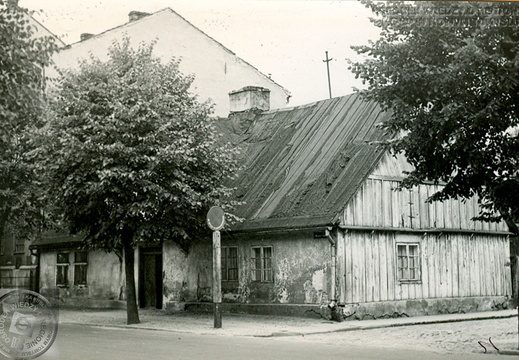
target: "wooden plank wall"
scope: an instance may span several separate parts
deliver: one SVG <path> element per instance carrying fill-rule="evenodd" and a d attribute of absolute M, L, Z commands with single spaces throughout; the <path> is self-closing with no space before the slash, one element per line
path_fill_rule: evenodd
<path fill-rule="evenodd" d="M 491 231 L 508 232 L 508 228 L 504 222 L 496 223 L 490 223 L 470 220 L 479 214 L 479 206 L 477 196 L 467 200 L 458 200 L 452 199 L 442 202 L 426 203 L 426 199 L 441 189 L 441 185 L 429 185 L 423 184 L 412 189 L 396 190 L 404 176 L 404 171 L 412 170 L 411 166 L 402 155 L 394 157 L 387 152 L 370 176 L 363 184 L 355 196 L 347 205 L 343 214 L 343 225 L 368 227 L 414 229 L 450 229 L 476 231 Z"/>
<path fill-rule="evenodd" d="M 510 267 L 506 265 L 509 260 L 509 244 L 507 236 L 498 235 L 452 233 L 400 233 L 389 231 L 355 231 L 349 230 L 338 237 L 337 251 L 338 300 L 343 303 L 354 303 L 435 298 L 481 296 L 498 296 L 511 295 L 511 278 Z M 416 242 L 420 243 L 421 281 L 416 283 L 401 283 L 397 280 L 396 269 L 396 242 Z"/>
<path fill-rule="evenodd" d="M 350 201 L 345 209 L 342 224 L 346 226 L 357 226 L 379 228 L 426 229 L 449 229 L 479 231 L 492 231 L 507 232 L 508 228 L 504 222 L 492 223 L 470 220 L 479 213 L 478 201 L 476 197 L 463 201 L 451 199 L 443 202 L 426 203 L 426 199 L 440 189 L 440 185 L 422 185 L 409 189 L 397 190 L 399 184 L 398 180 L 379 178 L 371 175 L 364 183 L 354 198 Z"/>

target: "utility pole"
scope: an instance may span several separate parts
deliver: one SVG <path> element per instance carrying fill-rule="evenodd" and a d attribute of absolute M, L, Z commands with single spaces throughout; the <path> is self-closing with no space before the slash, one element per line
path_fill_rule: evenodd
<path fill-rule="evenodd" d="M 327 67 L 328 84 L 329 90 L 329 95 L 330 99 L 332 98 L 331 85 L 330 77 L 329 62 L 334 59 L 332 58 L 328 59 L 328 51 L 325 51 L 326 59 L 322 61 L 325 62 Z"/>

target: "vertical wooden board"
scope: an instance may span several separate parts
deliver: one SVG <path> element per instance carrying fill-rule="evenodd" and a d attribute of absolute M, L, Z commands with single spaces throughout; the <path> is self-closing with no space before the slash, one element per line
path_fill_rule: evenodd
<path fill-rule="evenodd" d="M 438 266 L 436 270 L 438 275 L 439 280 L 440 290 L 439 297 L 443 298 L 447 296 L 446 289 L 445 268 L 446 270 L 445 259 L 446 255 L 445 250 L 445 234 L 440 235 L 442 236 L 438 236 L 438 244 L 439 248 L 438 255 Z"/>
<path fill-rule="evenodd" d="M 364 286 L 365 292 L 365 297 L 366 301 L 372 302 L 373 300 L 374 287 L 373 274 L 373 260 L 372 262 L 373 243 L 371 233 L 365 231 L 364 246 L 364 252 L 365 256 L 364 260 L 365 276 Z"/>
<path fill-rule="evenodd" d="M 440 240 L 441 240 L 442 255 L 443 265 L 441 268 L 442 274 L 442 297 L 450 297 L 450 284 L 449 277 L 450 279 L 449 259 L 450 255 L 448 250 L 449 246 L 450 234 L 448 233 L 444 233 Z"/>
<path fill-rule="evenodd" d="M 443 202 L 437 201 L 435 202 L 436 206 L 436 222 L 437 228 L 445 228 L 445 207 Z M 439 186 L 434 185 L 436 186 L 433 186 L 434 190 L 435 193 L 439 190 Z"/>
<path fill-rule="evenodd" d="M 511 269 L 510 265 L 504 266 L 503 269 L 505 274 L 504 279 L 505 294 L 511 296 L 512 292 L 511 285 Z M 510 261 L 510 248 L 508 244 L 510 243 L 510 240 L 507 236 L 501 243 L 502 249 L 504 255 L 503 262 L 507 265 Z"/>
<path fill-rule="evenodd" d="M 480 245 L 481 250 L 480 265 L 479 267 L 481 288 L 481 295 L 490 295 L 490 282 L 489 261 L 488 248 L 488 244 L 485 237 L 478 234 L 475 236 L 476 240 Z"/>
<path fill-rule="evenodd" d="M 362 209 L 362 220 L 361 225 L 366 226 L 372 226 L 374 223 L 373 219 L 375 211 L 373 211 L 374 202 L 373 191 L 373 179 L 368 179 L 364 184 L 362 194 L 362 199 L 361 203 Z"/>
<path fill-rule="evenodd" d="M 473 265 L 474 252 L 478 250 L 473 247 L 472 243 L 472 239 L 473 235 L 469 235 L 466 239 L 467 259 L 466 263 L 467 265 L 467 271 L 468 285 L 467 283 L 468 295 L 466 296 L 473 296 L 476 292 L 475 283 L 479 282 L 479 275 L 474 272 Z"/>
<path fill-rule="evenodd" d="M 429 263 L 429 251 L 428 236 L 426 232 L 422 236 L 420 250 L 421 250 L 420 255 L 420 267 L 422 284 L 421 289 L 421 298 L 425 299 L 429 298 L 429 269 L 428 271 Z"/>
<path fill-rule="evenodd" d="M 510 295 L 511 277 L 510 257 L 509 248 L 509 241 L 508 237 L 504 237 L 505 240 L 500 239 L 500 251 L 502 255 L 502 262 L 501 267 L 503 276 L 501 277 L 502 281 L 502 289 L 501 293 L 504 295 Z"/>
<path fill-rule="evenodd" d="M 360 281 L 359 281 L 361 297 L 362 297 L 362 302 L 368 301 L 366 285 L 367 262 L 366 261 L 367 256 L 366 253 L 367 248 L 366 239 L 367 232 L 363 231 L 359 237 L 359 242 L 358 246 L 359 250 L 359 256 L 362 262 L 362 266 L 360 266 Z"/>
<path fill-rule="evenodd" d="M 499 274 L 499 269 L 497 265 L 496 257 L 498 256 L 497 249 L 495 245 L 495 236 L 485 236 L 487 244 L 487 249 L 489 258 L 488 263 L 489 268 L 485 271 L 489 273 L 489 295 L 498 295 L 497 290 L 497 281 Z"/>
<path fill-rule="evenodd" d="M 429 222 L 430 228 L 437 228 L 439 227 L 437 223 L 437 211 L 436 206 L 437 208 L 437 202 L 430 202 L 432 203 L 428 203 L 429 215 Z M 426 186 L 427 194 L 427 198 L 431 196 L 434 192 L 434 186 L 432 185 L 428 185 Z"/>
<path fill-rule="evenodd" d="M 451 222 L 452 228 L 459 229 L 461 229 L 460 214 L 460 200 L 456 199 L 450 199 L 449 202 L 450 202 L 451 212 Z"/>
<path fill-rule="evenodd" d="M 422 199 L 423 185 L 419 185 L 414 188 L 413 194 L 414 212 L 416 213 L 417 219 L 416 223 L 413 223 L 414 229 L 420 229 L 427 228 L 428 224 L 428 220 L 426 216 L 426 204 L 422 203 Z"/>
<path fill-rule="evenodd" d="M 424 229 L 431 228 L 430 224 L 429 215 L 429 204 L 426 203 L 427 193 L 427 185 L 419 185 L 417 188 L 417 197 L 418 209 L 420 221 L 420 228 Z"/>
<path fill-rule="evenodd" d="M 445 297 L 452 297 L 452 253 L 451 246 L 452 242 L 451 237 L 453 236 L 452 232 L 444 235 L 444 268 L 445 290 Z"/>
<path fill-rule="evenodd" d="M 435 287 L 436 297 L 442 297 L 442 279 L 441 275 L 442 257 L 443 255 L 441 251 L 441 238 L 439 234 L 435 234 L 434 237 L 435 256 L 434 261 L 434 269 Z"/>
<path fill-rule="evenodd" d="M 392 215 L 392 227 L 395 228 L 400 228 L 401 226 L 401 207 L 399 193 L 401 192 L 398 190 L 396 190 L 397 184 L 397 182 L 391 182 L 391 193 Z"/>
<path fill-rule="evenodd" d="M 354 287 L 353 282 L 353 274 L 352 270 L 353 264 L 353 259 L 351 241 L 351 232 L 347 232 L 345 235 L 344 247 L 345 269 L 345 280 L 344 280 L 346 288 L 345 295 L 345 303 L 353 303 L 353 291 Z"/>
<path fill-rule="evenodd" d="M 468 229 L 472 229 L 472 225 L 470 219 L 470 217 L 471 199 L 466 199 L 463 201 L 460 200 L 460 228 L 468 230 Z"/>
<path fill-rule="evenodd" d="M 496 246 L 498 240 L 493 236 L 489 236 L 489 242 L 490 260 L 491 268 L 493 269 L 492 284 L 492 295 L 499 295 L 498 286 L 499 281 L 501 273 L 501 270 L 499 264 L 499 258 L 501 254 L 499 250 L 498 246 Z"/>
<path fill-rule="evenodd" d="M 396 288 L 395 279 L 396 263 L 394 246 L 394 233 L 390 233 L 386 232 L 384 234 L 386 241 L 385 240 L 386 245 L 387 265 L 387 282 L 388 296 L 388 300 L 396 300 Z"/>
<path fill-rule="evenodd" d="M 497 288 L 497 281 L 500 271 L 496 258 L 499 254 L 495 245 L 495 237 L 488 234 L 487 239 L 488 243 L 489 259 L 489 264 L 490 268 L 489 269 L 491 280 L 491 295 L 498 295 Z"/>
<path fill-rule="evenodd" d="M 435 272 L 435 256 L 436 252 L 434 240 L 436 235 L 430 233 L 425 237 L 427 245 L 427 268 L 428 288 L 429 298 L 436 298 L 436 286 L 435 281 L 436 283 Z"/>
<path fill-rule="evenodd" d="M 372 261 L 373 265 L 373 274 L 374 290 L 373 301 L 380 301 L 380 291 L 382 283 L 381 278 L 381 271 L 382 265 L 380 259 L 380 248 L 381 246 L 378 232 L 372 232 L 373 252 L 373 257 Z"/>
<path fill-rule="evenodd" d="M 444 209 L 444 228 L 450 229 L 453 228 L 452 219 L 452 202 L 450 199 L 443 201 Z"/>
<path fill-rule="evenodd" d="M 471 260 L 472 264 L 471 267 L 473 271 L 474 275 L 474 291 L 473 296 L 480 296 L 484 294 L 484 285 L 482 286 L 485 279 L 482 275 L 481 268 L 485 266 L 484 261 L 483 247 L 481 243 L 478 238 L 475 236 L 471 238 L 471 242 L 470 244 L 474 250 L 471 255 L 472 256 Z"/>
<path fill-rule="evenodd" d="M 378 212 L 378 219 L 377 224 L 380 228 L 386 226 L 386 220 L 388 216 L 387 212 L 387 208 L 384 203 L 384 192 L 383 181 L 381 180 L 377 180 L 376 185 L 376 191 L 374 195 L 376 197 L 377 201 L 377 207 L 375 211 Z"/>
<path fill-rule="evenodd" d="M 358 248 L 358 232 L 354 232 L 356 233 L 351 233 L 352 261 L 353 288 L 352 286 L 353 294 L 353 303 L 361 302 L 362 295 L 360 285 L 360 267 L 362 266 L 361 261 L 361 254 Z"/>
<path fill-rule="evenodd" d="M 459 279 L 459 284 L 460 290 L 459 297 L 466 297 L 470 296 L 470 281 L 469 261 L 468 263 L 469 256 L 469 252 L 468 235 L 464 234 L 460 237 L 458 256 L 460 260 Z"/>
<path fill-rule="evenodd" d="M 411 204 L 410 204 L 412 200 L 411 193 L 408 189 L 403 189 L 401 192 L 401 206 L 402 206 L 401 210 L 403 218 L 403 227 L 409 229 L 411 228 L 411 214 L 412 216 L 411 209 Z"/>
<path fill-rule="evenodd" d="M 393 215 L 392 211 L 393 207 L 392 201 L 392 197 L 391 182 L 389 181 L 381 181 L 382 189 L 382 199 L 383 203 L 384 215 L 383 227 L 393 227 Z"/>
<path fill-rule="evenodd" d="M 455 235 L 451 236 L 451 275 L 452 297 L 460 297 L 459 284 L 459 270 L 461 259 L 459 256 L 460 238 L 463 235 Z"/>
<path fill-rule="evenodd" d="M 495 238 L 496 250 L 496 258 L 497 266 L 499 271 L 498 275 L 499 275 L 497 284 L 496 289 L 498 295 L 504 295 L 506 292 L 506 287 L 504 281 L 506 277 L 505 274 L 505 269 L 507 269 L 505 265 L 506 253 L 503 248 L 501 238 Z"/>
<path fill-rule="evenodd" d="M 485 235 L 481 235 L 481 238 L 484 245 L 485 259 L 485 266 L 482 272 L 484 276 L 485 282 L 486 283 L 485 294 L 488 296 L 492 295 L 492 288 L 493 276 L 494 278 L 492 263 L 491 259 L 489 237 Z"/>
<path fill-rule="evenodd" d="M 464 205 L 466 216 L 466 223 L 467 221 L 466 229 L 475 230 L 476 228 L 476 223 L 472 219 L 475 215 L 476 217 L 475 210 L 475 206 L 477 205 L 475 196 L 474 196 L 470 198 L 469 198 Z"/>
<path fill-rule="evenodd" d="M 379 256 L 380 272 L 379 276 L 380 282 L 379 301 L 388 301 L 388 267 L 391 265 L 388 263 L 387 248 L 387 238 L 386 233 L 377 232 L 377 237 L 379 244 Z"/>

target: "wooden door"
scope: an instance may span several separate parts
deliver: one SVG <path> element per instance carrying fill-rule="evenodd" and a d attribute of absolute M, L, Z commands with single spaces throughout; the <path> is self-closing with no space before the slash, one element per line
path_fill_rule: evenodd
<path fill-rule="evenodd" d="M 158 249 L 142 249 L 140 260 L 140 273 L 139 300 L 141 308 L 150 308 L 152 307 L 160 309 L 162 308 L 163 287 L 162 280 L 162 252 Z"/>

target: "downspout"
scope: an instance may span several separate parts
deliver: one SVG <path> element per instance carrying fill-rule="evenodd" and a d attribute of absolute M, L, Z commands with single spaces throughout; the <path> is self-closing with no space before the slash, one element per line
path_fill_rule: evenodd
<path fill-rule="evenodd" d="M 333 238 L 330 232 L 331 228 L 325 230 L 325 232 L 326 236 L 330 243 L 331 247 L 331 275 L 332 283 L 330 297 L 330 301 L 335 303 L 336 305 L 336 260 L 337 254 L 336 239 Z"/>
<path fill-rule="evenodd" d="M 337 236 L 332 234 L 333 227 L 330 227 L 324 231 L 329 241 L 331 246 L 331 276 L 332 280 L 330 296 L 331 298 L 328 307 L 331 312 L 331 319 L 338 322 L 342 322 L 344 320 L 343 315 L 343 311 L 339 308 L 337 300 Z"/>

